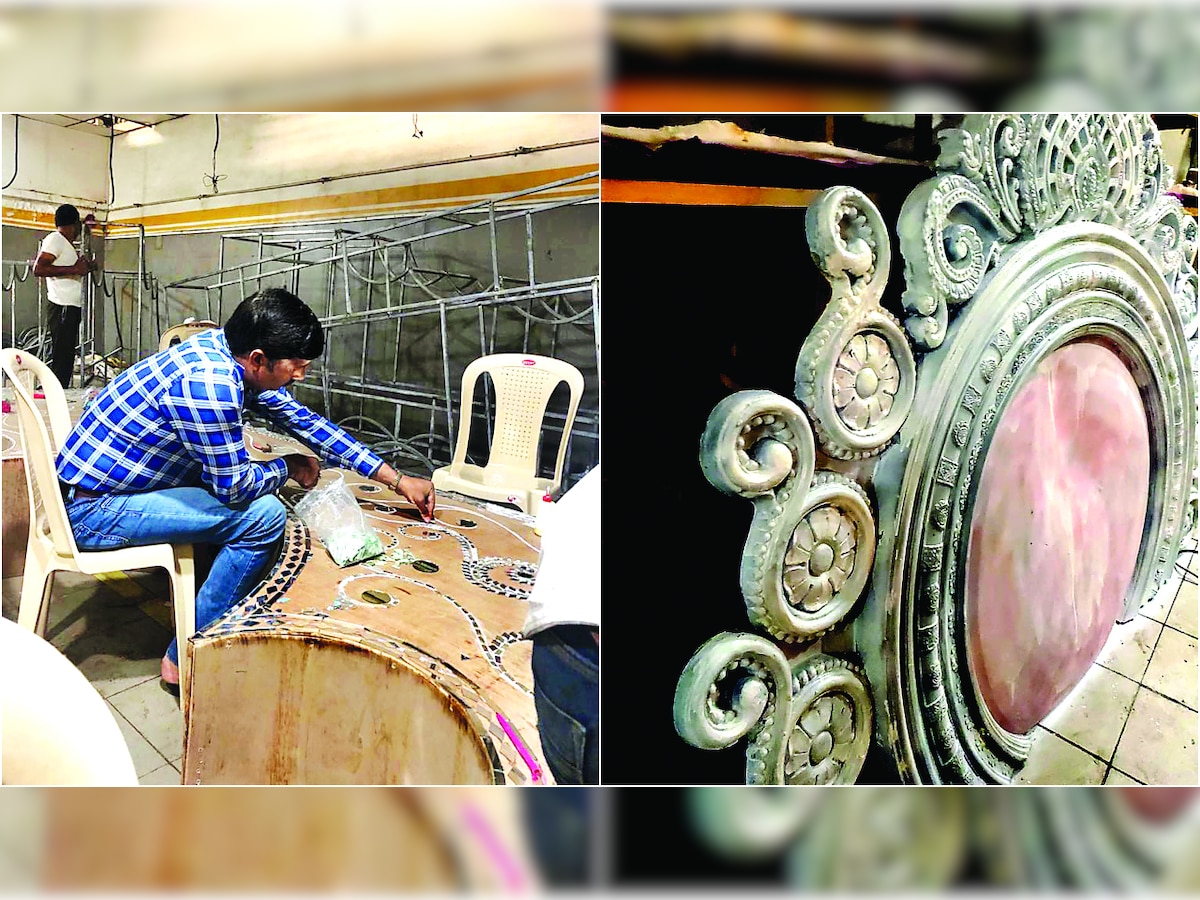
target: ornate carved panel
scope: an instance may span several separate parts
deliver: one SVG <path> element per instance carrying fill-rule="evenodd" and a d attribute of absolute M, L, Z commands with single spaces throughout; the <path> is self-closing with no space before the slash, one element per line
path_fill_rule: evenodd
<path fill-rule="evenodd" d="M 1144 518 L 1132 511 L 1131 540 L 1138 556 L 1088 640 L 1102 639 L 1113 618 L 1130 618 L 1168 575 L 1195 510 L 1197 317 L 1194 223 L 1163 190 L 1163 167 L 1154 125 L 1143 115 L 972 115 L 942 132 L 937 174 L 910 193 L 898 220 L 905 265 L 904 327 L 880 303 L 891 267 L 888 233 L 874 204 L 852 187 L 831 187 L 807 212 L 809 251 L 831 286 L 831 299 L 797 355 L 795 403 L 765 391 L 741 391 L 714 408 L 701 441 L 700 466 L 715 488 L 752 500 L 755 513 L 742 557 L 740 584 L 750 623 L 780 643 L 750 634 L 720 634 L 697 652 L 679 680 L 674 712 L 678 733 L 697 746 L 713 749 L 749 738 L 747 780 L 753 783 L 849 781 L 857 776 L 871 729 L 906 781 L 972 783 L 1010 781 L 1029 752 L 1024 718 L 998 714 L 987 653 L 968 640 L 969 546 L 989 514 L 978 501 L 981 478 L 996 437 L 1019 392 L 1069 357 L 1105 357 L 1130 385 L 1125 415 L 1144 416 L 1149 459 Z M 1078 523 L 1051 534 L 1040 560 L 1070 557 L 1090 533 Z M 1082 675 L 1066 665 L 1043 702 L 1050 705 Z M 1048 520 L 1075 501 L 1062 492 L 1029 515 Z M 1055 651 L 1089 663 L 1095 648 L 1085 641 Z M 820 460 L 854 460 L 855 481 Z M 1091 427 L 1054 422 L 1086 441 Z M 1082 343 L 1101 348 L 1094 351 L 1059 353 Z M 1025 690 L 1015 669 L 1007 689 Z M 1055 602 L 1092 606 L 1074 595 Z M 810 683 L 823 686 L 815 707 Z"/>

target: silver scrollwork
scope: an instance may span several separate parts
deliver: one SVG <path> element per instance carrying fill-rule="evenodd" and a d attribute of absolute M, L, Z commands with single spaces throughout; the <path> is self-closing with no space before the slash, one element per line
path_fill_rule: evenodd
<path fill-rule="evenodd" d="M 864 194 L 852 188 L 841 186 L 827 189 L 806 213 L 806 233 L 811 255 L 831 285 L 833 295 L 801 350 L 796 365 L 796 396 L 810 416 L 822 449 L 831 456 L 846 459 L 866 457 L 879 453 L 899 430 L 911 407 L 915 377 L 915 364 L 911 348 L 899 322 L 881 307 L 879 301 L 890 271 L 890 248 L 888 232 L 876 207 Z"/>
<path fill-rule="evenodd" d="M 702 749 L 722 749 L 747 738 L 747 784 L 852 784 L 862 768 L 870 742 L 872 715 L 871 695 L 861 672 L 854 664 L 819 653 L 802 656 L 790 667 L 781 651 L 772 643 L 755 635 L 723 633 L 707 641 L 688 662 L 677 686 L 674 701 L 675 730 L 692 745 Z"/>

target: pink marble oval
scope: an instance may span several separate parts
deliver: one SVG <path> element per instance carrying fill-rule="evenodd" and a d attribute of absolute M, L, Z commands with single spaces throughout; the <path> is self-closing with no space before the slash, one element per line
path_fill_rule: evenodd
<path fill-rule="evenodd" d="M 1127 786 L 1122 789 L 1122 796 L 1129 807 L 1143 820 L 1156 824 L 1167 824 L 1181 817 L 1197 799 L 1197 792 L 1200 788 L 1192 787 L 1137 787 Z"/>
<path fill-rule="evenodd" d="M 1144 407 L 1130 372 L 1114 352 L 1097 343 L 1077 342 L 1052 352 L 1019 389 L 999 421 L 985 460 L 972 519 L 967 572 L 966 616 L 968 655 L 979 692 L 999 724 L 1014 734 L 1029 732 L 1076 685 L 1100 651 L 1118 615 L 1133 574 L 1145 519 L 1149 480 L 1149 438 Z"/>

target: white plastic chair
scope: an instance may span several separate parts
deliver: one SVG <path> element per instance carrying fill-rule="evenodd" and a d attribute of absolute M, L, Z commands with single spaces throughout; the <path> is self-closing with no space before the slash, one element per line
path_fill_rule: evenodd
<path fill-rule="evenodd" d="M 450 465 L 435 470 L 432 480 L 437 490 L 449 490 L 486 500 L 514 503 L 526 514 L 536 510 L 538 498 L 557 489 L 561 482 L 568 439 L 583 391 L 584 379 L 578 369 L 566 362 L 552 358 L 523 354 L 497 354 L 476 359 L 465 370 L 462 381 L 461 402 L 462 410 L 454 457 Z M 466 457 L 471 427 L 471 409 L 476 381 L 485 372 L 491 376 L 496 392 L 496 412 L 488 463 L 483 467 L 467 464 Z M 556 386 L 564 380 L 568 385 L 570 398 L 552 479 L 537 478 L 538 449 L 547 403 Z"/>
<path fill-rule="evenodd" d="M 189 638 L 195 631 L 195 583 L 192 545 L 157 544 L 106 551 L 79 551 L 67 515 L 55 468 L 56 451 L 67 439 L 72 426 L 64 390 L 48 366 L 25 351 L 8 348 L 0 351 L 0 367 L 15 389 L 30 508 L 28 544 L 17 624 L 42 636 L 45 631 L 55 571 L 73 571 L 91 575 L 158 567 L 166 569 L 170 579 L 181 673 L 181 704 L 186 716 L 190 670 Z M 40 383 L 45 396 L 50 426 L 49 432 L 33 400 L 34 383 Z"/>
<path fill-rule="evenodd" d="M 0 619 L 0 718 L 4 724 L 0 740 L 0 767 L 5 785 L 67 785 L 128 786 L 138 784 L 130 751 L 117 723 L 103 698 L 71 662 L 45 640 L 6 619 Z"/>
<path fill-rule="evenodd" d="M 218 327 L 217 323 L 205 320 L 182 323 L 167 329 L 160 337 L 159 352 L 168 349 L 172 344 L 186 340 L 195 334 L 213 329 Z"/>

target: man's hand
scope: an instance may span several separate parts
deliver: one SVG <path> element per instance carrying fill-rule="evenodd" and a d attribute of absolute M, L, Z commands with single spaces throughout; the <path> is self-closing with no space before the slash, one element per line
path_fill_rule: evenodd
<path fill-rule="evenodd" d="M 410 476 L 401 476 L 396 491 L 416 506 L 424 521 L 432 521 L 435 509 L 435 490 L 431 481 Z"/>
<path fill-rule="evenodd" d="M 282 457 L 287 465 L 288 475 L 302 487 L 306 489 L 311 489 L 317 484 L 320 473 L 320 466 L 317 459 L 303 454 L 293 453 Z"/>
<path fill-rule="evenodd" d="M 93 271 L 94 264 L 84 256 L 80 256 L 72 268 L 75 275 L 80 276 L 84 276 Z"/>

